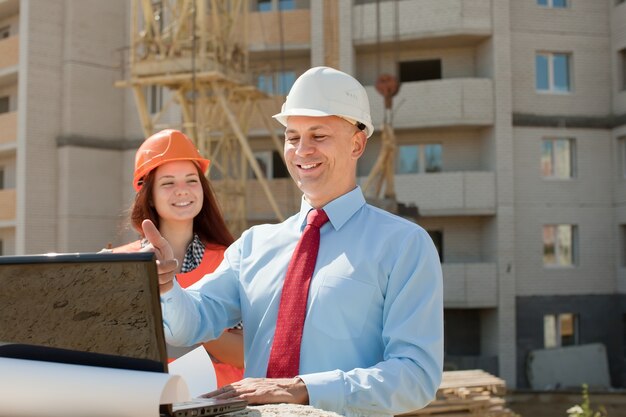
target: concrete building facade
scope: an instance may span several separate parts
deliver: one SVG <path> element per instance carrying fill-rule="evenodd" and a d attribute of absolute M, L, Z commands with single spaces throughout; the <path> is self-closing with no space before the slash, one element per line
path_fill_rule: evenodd
<path fill-rule="evenodd" d="M 530 350 L 598 342 L 606 345 L 613 386 L 626 386 L 626 4 L 618 0 L 292 0 L 251 0 L 249 17 L 251 82 L 274 96 L 262 104 L 267 117 L 279 110 L 284 95 L 297 76 L 313 65 L 330 65 L 354 75 L 367 87 L 376 127 L 382 123 L 383 100 L 374 87 L 378 74 L 389 73 L 398 76 L 402 85 L 394 100 L 393 122 L 398 142 L 396 186 L 398 201 L 419 207 L 419 223 L 430 232 L 440 251 L 444 275 L 447 369 L 483 368 L 504 377 L 511 387 L 530 387 L 525 365 Z M 133 237 L 123 222 L 133 195 L 130 183 L 134 151 L 143 137 L 131 93 L 112 86 L 128 72 L 129 3 L 123 0 L 0 0 L 0 237 L 3 254 L 97 250 L 108 243 L 119 244 Z M 285 213 L 295 213 L 301 193 L 293 186 L 263 123 L 251 120 L 250 143 L 266 173 L 276 199 Z M 250 180 L 247 188 L 249 223 L 276 220 L 256 181 Z M 380 135 L 375 132 L 358 167 L 359 181 L 364 182 L 380 149 Z M 177 108 L 168 110 L 171 123 L 181 122 Z"/>

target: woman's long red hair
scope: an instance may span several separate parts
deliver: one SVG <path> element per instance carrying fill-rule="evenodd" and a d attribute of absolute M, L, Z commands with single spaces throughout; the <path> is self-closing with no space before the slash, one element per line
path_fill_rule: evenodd
<path fill-rule="evenodd" d="M 235 241 L 227 227 L 218 204 L 217 200 L 208 180 L 198 168 L 198 173 L 203 191 L 203 202 L 201 210 L 196 216 L 193 221 L 193 230 L 205 243 L 216 243 L 224 246 L 228 246 Z M 144 219 L 150 219 L 158 229 L 160 226 L 159 216 L 156 209 L 152 203 L 152 192 L 154 184 L 155 170 L 153 170 L 145 176 L 142 187 L 136 195 L 135 200 L 130 209 L 130 215 L 131 225 L 143 238 L 143 233 L 141 225 Z"/>

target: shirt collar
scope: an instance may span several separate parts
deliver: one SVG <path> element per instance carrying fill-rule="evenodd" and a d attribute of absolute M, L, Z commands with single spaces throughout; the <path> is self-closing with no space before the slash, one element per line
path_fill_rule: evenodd
<path fill-rule="evenodd" d="M 353 215 L 357 211 L 367 203 L 360 187 L 358 186 L 351 191 L 331 201 L 322 207 L 328 216 L 330 222 L 333 226 L 335 230 L 339 230 Z M 298 217 L 298 224 L 301 230 L 305 228 L 307 213 L 314 208 L 305 200 L 304 196 L 302 197 L 301 208 Z"/>

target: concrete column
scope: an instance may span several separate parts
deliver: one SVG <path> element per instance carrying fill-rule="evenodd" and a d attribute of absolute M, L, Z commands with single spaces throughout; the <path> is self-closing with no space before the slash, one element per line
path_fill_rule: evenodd
<path fill-rule="evenodd" d="M 310 8 L 311 20 L 311 65 L 312 67 L 325 65 L 325 61 L 324 57 L 325 53 L 324 36 L 324 0 L 311 0 Z"/>
<path fill-rule="evenodd" d="M 343 1 L 339 2 L 339 18 L 338 20 L 339 46 L 338 50 L 339 54 L 338 61 L 340 70 L 350 74 L 355 75 L 355 56 L 353 44 L 352 18 L 353 0 L 348 1 Z"/>
<path fill-rule="evenodd" d="M 516 368 L 515 267 L 515 239 L 514 186 L 512 108 L 510 1 L 492 0 L 492 26 L 494 99 L 495 107 L 495 120 L 491 142 L 496 176 L 497 214 L 493 236 L 496 242 L 498 285 L 497 352 L 499 359 L 499 375 L 506 380 L 508 386 L 514 387 L 516 380 Z"/>
<path fill-rule="evenodd" d="M 17 254 L 56 251 L 57 235 L 57 164 L 55 139 L 62 129 L 62 69 L 65 2 L 61 0 L 22 0 L 20 7 L 20 69 L 18 85 L 18 97 L 17 180 L 17 205 L 16 250 Z"/>

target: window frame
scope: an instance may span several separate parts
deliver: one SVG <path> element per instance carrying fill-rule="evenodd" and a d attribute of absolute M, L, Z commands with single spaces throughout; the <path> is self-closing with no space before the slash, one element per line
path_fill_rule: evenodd
<path fill-rule="evenodd" d="M 3 114 L 11 112 L 11 97 L 7 95 L 8 96 L 0 96 L 0 99 L 2 103 L 2 108 L 0 108 L 0 114 Z M 5 108 L 5 103 L 6 103 L 6 107 Z M 6 108 L 6 111 L 3 109 Z"/>
<path fill-rule="evenodd" d="M 536 2 L 537 6 L 545 8 L 558 9 L 566 9 L 570 8 L 570 0 L 564 0 L 565 5 L 563 6 L 554 6 L 554 1 L 556 0 L 545 0 L 546 4 L 544 5 L 539 2 L 542 0 L 536 0 Z"/>
<path fill-rule="evenodd" d="M 566 346 L 575 346 L 580 344 L 580 318 L 579 314 L 571 312 L 559 313 L 543 314 L 543 331 L 544 335 L 543 348 L 558 348 Z M 567 315 L 572 315 L 572 329 L 573 343 L 569 344 L 563 344 L 562 319 Z M 554 344 L 547 343 L 549 335 L 547 330 L 553 330 Z M 554 329 L 547 329 L 546 323 L 548 319 L 553 319 Z"/>
<path fill-rule="evenodd" d="M 443 79 L 443 60 L 439 57 L 434 58 L 406 60 L 397 62 L 397 69 L 398 79 L 400 83 L 431 81 Z M 414 68 L 421 65 L 428 66 L 438 66 L 438 68 L 427 68 L 433 70 L 428 77 L 423 74 L 428 74 L 423 67 L 422 69 Z"/>
<path fill-rule="evenodd" d="M 535 92 L 539 94 L 569 95 L 573 93 L 574 87 L 572 70 L 573 66 L 573 54 L 570 52 L 560 52 L 536 51 L 535 56 Z M 555 71 L 554 60 L 555 56 L 563 56 L 567 58 L 567 90 L 563 90 L 555 88 Z M 548 69 L 547 67 L 548 89 L 540 89 L 537 84 L 538 78 L 538 70 L 537 59 L 541 56 L 547 57 Z"/>
<path fill-rule="evenodd" d="M 569 223 L 551 223 L 542 225 L 542 246 L 543 250 L 542 263 L 543 267 L 547 269 L 569 269 L 578 267 L 578 225 Z M 571 235 L 570 244 L 571 247 L 570 252 L 570 263 L 564 264 L 559 263 L 560 254 L 562 250 L 559 244 L 560 241 L 559 236 L 559 228 L 564 226 L 570 226 L 570 237 Z M 545 236 L 546 228 L 554 228 L 553 237 L 554 255 L 555 263 L 546 263 L 546 246 L 547 244 Z"/>
<path fill-rule="evenodd" d="M 620 250 L 620 264 L 622 268 L 626 268 L 626 224 L 619 224 L 619 228 Z"/>
<path fill-rule="evenodd" d="M 413 175 L 430 174 L 443 172 L 443 147 L 442 143 L 434 142 L 430 142 L 428 143 L 411 143 L 401 144 L 397 146 L 397 152 L 395 162 L 396 166 L 394 172 L 395 175 Z M 398 167 L 400 166 L 398 162 L 401 148 L 417 147 L 417 168 L 416 172 L 399 172 Z M 431 171 L 427 171 L 427 153 L 426 148 L 429 146 L 438 146 L 440 149 L 439 166 L 438 164 L 439 170 Z"/>
<path fill-rule="evenodd" d="M 266 150 L 262 151 L 254 151 L 253 154 L 265 176 L 265 179 L 270 180 L 274 179 L 273 172 L 274 172 L 273 165 L 273 156 L 271 150 Z M 248 179 L 257 180 L 256 176 L 254 172 L 250 166 L 248 174 Z"/>
<path fill-rule="evenodd" d="M 621 175 L 619 176 L 623 179 L 626 179 L 626 135 L 624 136 L 620 136 L 618 139 L 618 150 L 620 161 L 619 159 L 620 165 Z"/>
<path fill-rule="evenodd" d="M 164 96 L 164 87 L 157 85 L 150 85 L 146 87 L 145 96 L 148 113 L 152 116 L 159 114 L 163 110 Z"/>
<path fill-rule="evenodd" d="M 619 91 L 626 91 L 626 48 L 623 48 L 617 51 L 618 55 L 618 64 L 619 66 L 618 71 L 620 79 L 619 82 Z"/>
<path fill-rule="evenodd" d="M 286 96 L 295 82 L 296 78 L 296 72 L 293 70 L 286 69 L 281 71 L 281 70 L 259 73 L 256 77 L 256 85 L 257 89 L 269 95 L 276 96 Z"/>
<path fill-rule="evenodd" d="M 544 136 L 541 141 L 540 165 L 541 179 L 548 181 L 570 181 L 577 178 L 577 166 L 576 162 L 577 158 L 576 149 L 576 138 L 572 137 L 562 137 Z M 556 142 L 565 141 L 569 142 L 569 159 L 570 173 L 568 177 L 563 177 L 556 175 L 556 164 L 557 159 L 555 150 L 556 148 Z M 552 143 L 551 150 L 551 175 L 545 175 L 543 171 L 543 155 L 544 145 L 547 141 Z"/>
<path fill-rule="evenodd" d="M 253 11 L 265 13 L 268 12 L 284 11 L 288 11 L 297 9 L 297 3 L 293 0 L 257 0 L 256 5 Z"/>

